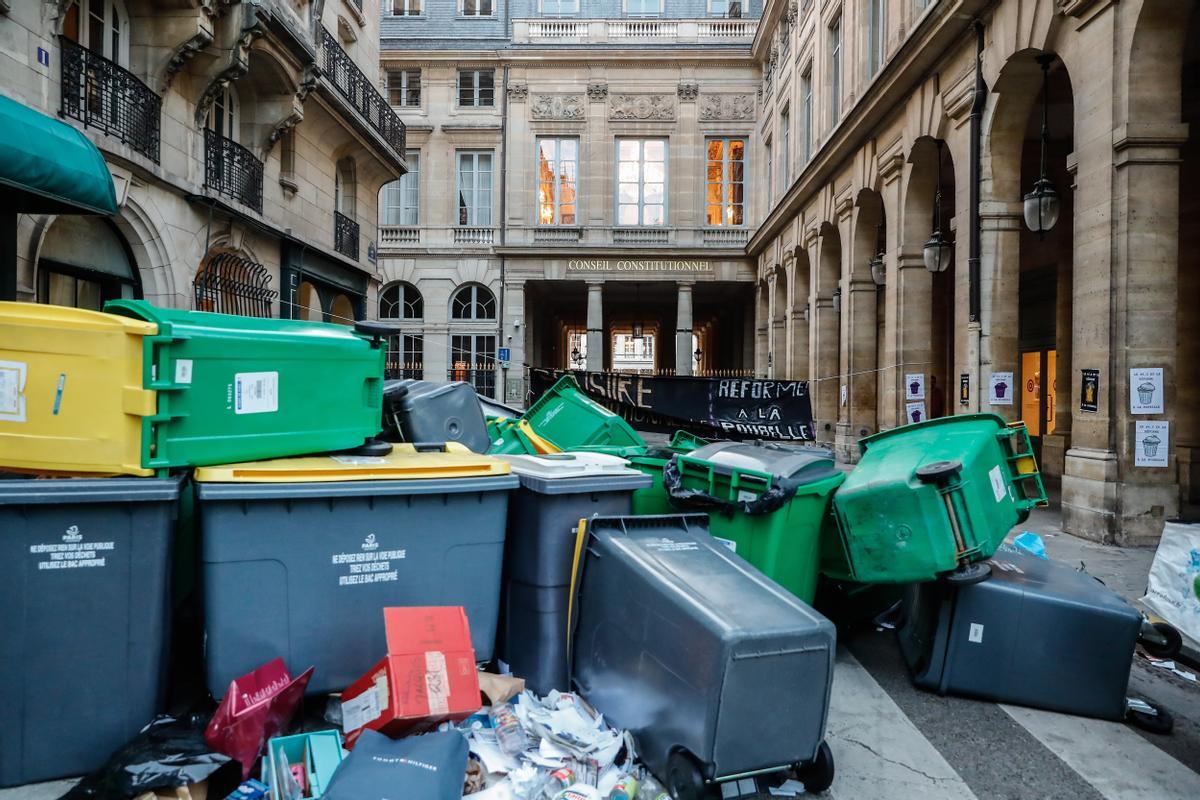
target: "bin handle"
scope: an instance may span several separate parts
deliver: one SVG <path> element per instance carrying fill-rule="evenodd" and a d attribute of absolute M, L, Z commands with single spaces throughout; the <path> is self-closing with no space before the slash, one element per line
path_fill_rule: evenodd
<path fill-rule="evenodd" d="M 442 453 L 449 452 L 449 448 L 446 442 L 429 442 L 411 443 L 415 451 L 419 453 L 435 453 L 440 452 Z"/>

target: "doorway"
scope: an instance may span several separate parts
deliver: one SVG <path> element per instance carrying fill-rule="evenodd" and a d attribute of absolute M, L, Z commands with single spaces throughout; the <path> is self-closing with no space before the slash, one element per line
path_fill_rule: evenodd
<path fill-rule="evenodd" d="M 1043 437 L 1055 433 L 1055 407 L 1057 391 L 1057 353 L 1055 349 L 1041 349 L 1022 352 L 1020 382 L 1021 389 L 1020 404 L 1020 415 L 1031 438 L 1036 458 L 1041 462 Z"/>

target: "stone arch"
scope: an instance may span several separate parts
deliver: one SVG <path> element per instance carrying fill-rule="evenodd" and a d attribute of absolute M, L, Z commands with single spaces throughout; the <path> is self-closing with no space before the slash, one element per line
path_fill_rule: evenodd
<path fill-rule="evenodd" d="M 841 250 L 842 246 L 840 234 L 836 225 L 830 222 L 823 222 L 820 227 L 818 251 L 818 260 L 816 280 L 816 294 L 822 297 L 829 297 L 840 282 L 841 276 Z"/>
<path fill-rule="evenodd" d="M 809 354 L 809 308 L 811 284 L 811 266 L 807 251 L 804 247 L 797 245 L 794 249 L 794 258 L 792 263 L 790 284 L 792 300 L 791 311 L 792 324 L 789 345 L 790 358 L 789 376 L 794 379 L 807 379 L 810 373 Z"/>
<path fill-rule="evenodd" d="M 854 221 L 850 274 L 851 280 L 870 279 L 869 262 L 882 248 L 886 231 L 885 212 L 882 195 L 874 188 L 864 188 L 859 191 L 855 201 L 856 209 Z"/>
<path fill-rule="evenodd" d="M 189 292 L 183 287 L 189 287 L 194 276 L 191 270 L 184 267 L 185 274 L 175 275 L 177 260 L 171 246 L 168 224 L 154 202 L 143 203 L 134 191 L 130 191 L 114 222 L 130 246 L 141 275 L 143 295 L 147 301 L 167 307 L 190 308 Z"/>

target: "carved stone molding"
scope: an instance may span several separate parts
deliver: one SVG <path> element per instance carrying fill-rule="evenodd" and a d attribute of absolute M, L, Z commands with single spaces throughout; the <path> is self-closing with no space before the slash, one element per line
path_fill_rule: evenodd
<path fill-rule="evenodd" d="M 587 88 L 587 97 L 590 102 L 604 102 L 608 97 L 608 83 L 590 83 Z"/>
<path fill-rule="evenodd" d="M 703 121 L 725 121 L 754 120 L 756 103 L 754 96 L 748 93 L 731 93 L 711 94 L 705 93 L 700 97 L 699 114 L 699 119 Z"/>
<path fill-rule="evenodd" d="M 507 90 L 509 100 L 513 102 L 524 102 L 528 96 L 528 87 L 526 83 L 510 83 Z"/>
<path fill-rule="evenodd" d="M 794 23 L 798 17 L 798 4 L 793 0 L 789 5 L 785 13 L 785 19 L 789 26 Z"/>
<path fill-rule="evenodd" d="M 680 100 L 684 102 L 695 102 L 699 93 L 699 85 L 697 82 L 685 81 L 679 83 L 677 87 L 677 94 Z"/>
<path fill-rule="evenodd" d="M 611 96 L 609 119 L 614 120 L 653 121 L 675 121 L 677 108 L 675 98 L 665 94 L 617 94 Z"/>
<path fill-rule="evenodd" d="M 531 106 L 531 117 L 536 120 L 555 120 L 582 121 L 585 117 L 584 94 L 535 94 Z"/>
<path fill-rule="evenodd" d="M 216 97 L 223 91 L 227 85 L 243 76 L 249 69 L 249 53 L 252 43 L 257 39 L 262 37 L 266 34 L 259 23 L 251 27 L 243 28 L 231 51 L 227 64 L 207 86 L 197 102 L 195 116 L 196 127 L 203 128 L 207 119 L 209 110 Z"/>
<path fill-rule="evenodd" d="M 195 55 L 209 46 L 213 41 L 214 36 L 211 27 L 204 26 L 202 22 L 200 28 L 190 37 L 182 43 L 173 51 L 164 68 L 161 83 L 163 90 L 167 89 L 171 84 L 174 78 Z"/>
<path fill-rule="evenodd" d="M 321 70 L 317 65 L 311 64 L 304 69 L 299 85 L 295 94 L 290 112 L 273 127 L 267 138 L 266 147 L 268 152 L 273 146 L 285 133 L 298 125 L 304 119 L 304 112 L 303 105 L 308 95 L 315 89 Z"/>

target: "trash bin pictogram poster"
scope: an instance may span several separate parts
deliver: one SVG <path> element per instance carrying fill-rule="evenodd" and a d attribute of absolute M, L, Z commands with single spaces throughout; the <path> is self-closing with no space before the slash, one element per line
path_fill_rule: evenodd
<path fill-rule="evenodd" d="M 925 385 L 925 375 L 922 373 L 909 373 L 905 375 L 904 383 L 905 399 L 909 401 L 923 400 L 926 398 Z"/>
<path fill-rule="evenodd" d="M 915 423 L 923 421 L 927 419 L 924 402 L 911 402 L 906 404 L 906 422 L 911 423 Z"/>
<path fill-rule="evenodd" d="M 1164 468 L 1168 467 L 1169 443 L 1169 421 L 1137 421 L 1135 425 L 1135 467 L 1153 467 Z"/>
<path fill-rule="evenodd" d="M 1130 414 L 1164 414 L 1163 368 L 1130 368 L 1129 373 L 1130 401 Z"/>
<path fill-rule="evenodd" d="M 994 372 L 990 374 L 989 389 L 989 405 L 1013 405 L 1014 385 L 1014 372 Z"/>

